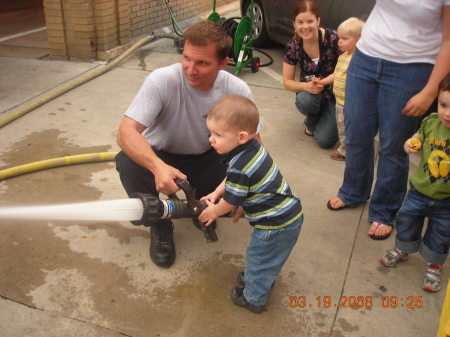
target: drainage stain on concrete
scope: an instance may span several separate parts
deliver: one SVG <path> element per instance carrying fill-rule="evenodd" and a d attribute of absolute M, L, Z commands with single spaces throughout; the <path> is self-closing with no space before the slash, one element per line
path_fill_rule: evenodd
<path fill-rule="evenodd" d="M 145 60 L 145 59 L 150 53 L 150 51 L 140 50 L 138 50 L 137 53 L 139 61 L 139 62 L 138 66 L 141 67 L 142 70 L 147 70 L 146 68 L 147 66 Z"/>
<path fill-rule="evenodd" d="M 108 144 L 100 146 L 84 147 L 83 148 L 70 143 L 68 138 L 64 137 L 64 134 L 59 129 L 50 129 L 31 133 L 21 140 L 17 142 L 6 151 L 2 153 L 2 160 L 6 166 L 1 168 L 7 168 L 12 166 L 25 164 L 36 161 L 49 159 L 64 156 L 88 153 L 104 152 L 109 150 L 112 146 Z M 91 166 L 89 170 L 79 170 L 84 166 L 77 166 L 75 171 L 81 175 L 89 171 L 94 171 Z M 104 166 L 97 168 L 100 169 L 104 169 Z"/>
<path fill-rule="evenodd" d="M 37 286 L 45 283 L 46 273 L 42 270 L 52 270 L 65 267 L 79 256 L 70 250 L 67 243 L 56 237 L 53 231 L 45 221 L 22 221 L 0 220 L 2 231 L 0 238 L 0 290 L 2 295 L 32 305 L 30 298 L 27 294 Z M 58 168 L 36 172 L 12 178 L 1 182 L 0 197 L 1 206 L 14 205 L 32 205 L 73 202 L 99 199 L 101 191 L 87 185 L 93 173 L 111 167 L 111 163 L 94 163 Z M 98 146 L 81 148 L 75 145 L 70 144 L 67 139 L 61 136 L 61 131 L 54 129 L 38 132 L 34 132 L 13 145 L 7 152 L 2 153 L 2 160 L 6 168 L 52 158 L 83 153 L 103 152 L 108 150 L 110 146 Z"/>
<path fill-rule="evenodd" d="M 79 223 L 75 221 L 46 222 L 42 221 L 10 221 L 0 220 L 2 231 L 0 238 L 0 294 L 13 300 L 67 317 L 83 320 L 135 336 L 160 336 L 199 335 L 218 336 L 231 335 L 238 331 L 245 331 L 246 336 L 277 336 L 282 330 L 284 335 L 297 335 L 299 329 L 309 336 L 318 332 L 311 311 L 297 310 L 288 307 L 293 274 L 281 275 L 269 297 L 268 311 L 257 315 L 234 305 L 230 298 L 231 287 L 237 286 L 236 274 L 244 268 L 244 256 L 235 252 L 235 248 L 224 244 L 219 251 L 214 245 L 203 245 L 203 238 L 180 239 L 188 230 L 181 227 L 175 232 L 175 240 L 180 245 L 176 264 L 170 269 L 162 269 L 154 265 L 148 257 L 149 229 L 144 227 L 135 227 L 127 223 Z M 103 193 L 90 185 L 93 175 L 105 169 L 114 169 L 112 163 L 94 163 L 42 171 L 1 181 L 0 203 L 4 205 L 64 203 L 99 199 Z M 14 145 L 9 151 L 2 154 L 2 159 L 8 167 L 40 160 L 68 155 L 107 151 L 109 146 L 81 148 L 69 143 L 58 130 L 48 130 L 41 132 L 35 132 Z"/>
<path fill-rule="evenodd" d="M 358 325 L 355 324 L 353 325 L 345 319 L 344 318 L 340 318 L 338 319 L 337 320 L 338 325 L 339 324 L 343 331 L 348 332 L 358 331 L 359 329 Z"/>

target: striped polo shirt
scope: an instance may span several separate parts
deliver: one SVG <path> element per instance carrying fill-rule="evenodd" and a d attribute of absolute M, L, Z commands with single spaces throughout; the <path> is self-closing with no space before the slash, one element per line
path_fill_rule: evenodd
<path fill-rule="evenodd" d="M 351 59 L 354 54 L 348 54 L 348 51 L 339 56 L 335 69 L 334 74 L 335 76 L 333 84 L 333 92 L 336 99 L 336 103 L 342 106 L 344 105 L 345 97 L 345 86 L 347 74 L 347 70 Z"/>
<path fill-rule="evenodd" d="M 300 199 L 294 195 L 267 151 L 261 146 L 257 140 L 253 139 L 248 142 L 239 146 L 227 155 L 231 159 L 228 166 L 226 177 L 225 192 L 222 198 L 233 206 L 243 206 L 246 218 L 253 227 L 265 229 L 278 229 L 289 225 L 302 216 L 302 209 Z"/>

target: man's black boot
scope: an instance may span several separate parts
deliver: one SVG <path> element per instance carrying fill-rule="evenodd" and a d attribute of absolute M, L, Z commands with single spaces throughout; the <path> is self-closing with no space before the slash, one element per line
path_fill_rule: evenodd
<path fill-rule="evenodd" d="M 168 268 L 174 263 L 176 255 L 174 242 L 173 239 L 173 223 L 170 221 L 158 221 L 158 223 L 150 226 L 150 257 L 153 262 L 158 266 Z"/>

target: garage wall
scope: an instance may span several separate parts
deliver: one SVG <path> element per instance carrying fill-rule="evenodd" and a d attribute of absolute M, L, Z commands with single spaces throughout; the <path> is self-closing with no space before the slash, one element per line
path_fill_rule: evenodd
<path fill-rule="evenodd" d="M 50 51 L 50 57 L 58 59 L 69 59 L 90 60 L 94 59 L 107 60 L 115 57 L 129 47 L 132 39 L 148 33 L 160 27 L 171 25 L 169 13 L 164 0 L 44 0 L 44 6 Z M 204 12 L 212 11 L 213 5 L 213 0 L 170 0 L 170 4 L 177 21 L 181 21 L 195 16 Z M 216 7 L 234 2 L 238 0 L 216 0 Z"/>

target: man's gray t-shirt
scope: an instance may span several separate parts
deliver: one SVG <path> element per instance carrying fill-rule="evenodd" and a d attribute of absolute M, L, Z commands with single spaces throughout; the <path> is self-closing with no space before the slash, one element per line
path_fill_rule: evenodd
<path fill-rule="evenodd" d="M 157 149 L 176 154 L 202 154 L 211 148 L 209 141 L 209 132 L 206 126 L 206 117 L 213 105 L 226 95 L 233 94 L 241 95 L 253 100 L 250 88 L 244 81 L 225 71 L 219 71 L 213 88 L 208 91 L 200 91 L 193 88 L 188 84 L 183 74 L 181 64 L 177 63 L 169 66 L 157 69 L 149 75 L 126 112 L 125 115 L 147 127 L 143 134 L 151 146 Z"/>

